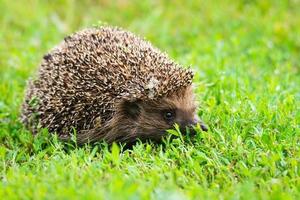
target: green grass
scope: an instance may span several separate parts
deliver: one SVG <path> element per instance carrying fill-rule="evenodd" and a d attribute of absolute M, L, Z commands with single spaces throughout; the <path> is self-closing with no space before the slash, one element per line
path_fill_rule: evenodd
<path fill-rule="evenodd" d="M 78 1 L 66 0 L 54 1 L 22 0 L 18 1 L 0 0 L 0 181 L 0 199 L 99 199 L 212 199 L 300 199 L 300 24 L 300 4 L 299 0 L 257 1 L 180 1 L 166 2 L 130 1 L 104 1 L 100 4 L 95 1 Z M 66 146 L 53 137 L 47 136 L 46 131 L 34 138 L 17 119 L 23 98 L 27 79 L 34 74 L 43 55 L 66 35 L 82 28 L 105 22 L 113 25 L 118 25 L 145 37 L 181 64 L 192 67 L 197 73 L 195 78 L 197 98 L 201 101 L 200 115 L 210 128 L 209 132 L 199 132 L 195 138 L 178 138 L 172 141 L 165 141 L 165 145 L 138 144 L 131 150 L 124 150 L 118 145 L 108 146 L 101 144 L 94 146 L 77 147 L 73 145 Z"/>

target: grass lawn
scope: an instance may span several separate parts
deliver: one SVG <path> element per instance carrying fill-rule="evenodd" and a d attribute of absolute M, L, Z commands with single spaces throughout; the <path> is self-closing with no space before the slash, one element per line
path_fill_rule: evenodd
<path fill-rule="evenodd" d="M 299 0 L 250 1 L 246 0 L 232 1 L 227 0 L 211 1 L 134 1 L 105 1 L 101 3 L 91 0 L 84 1 L 66 0 L 43 1 L 33 0 L 0 0 L 0 181 L 0 199 L 164 199 L 300 199 L 300 4 Z M 120 26 L 146 38 L 181 64 L 192 67 L 196 73 L 194 81 L 197 86 L 196 93 L 201 105 L 199 116 L 211 127 L 208 132 L 199 132 L 195 138 L 180 137 L 172 141 L 166 140 L 163 145 L 146 144 L 138 143 L 130 150 L 124 150 L 118 145 L 109 146 L 100 143 L 94 146 L 77 147 L 73 144 L 66 145 L 47 135 L 45 130 L 35 138 L 22 125 L 18 119 L 26 85 L 26 80 L 35 73 L 43 55 L 67 35 L 82 28 L 99 24 L 104 23 Z"/>

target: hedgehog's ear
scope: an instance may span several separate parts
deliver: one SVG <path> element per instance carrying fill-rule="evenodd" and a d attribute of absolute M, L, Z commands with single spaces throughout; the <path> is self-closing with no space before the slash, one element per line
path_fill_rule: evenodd
<path fill-rule="evenodd" d="M 140 101 L 127 101 L 123 102 L 122 108 L 125 115 L 131 117 L 129 118 L 135 119 L 139 116 L 140 112 Z"/>

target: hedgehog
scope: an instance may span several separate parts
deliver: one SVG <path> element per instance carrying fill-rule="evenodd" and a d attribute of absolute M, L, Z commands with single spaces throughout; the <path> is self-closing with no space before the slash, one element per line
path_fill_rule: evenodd
<path fill-rule="evenodd" d="M 194 132 L 192 127 L 198 124 L 206 132 L 207 128 L 198 117 L 196 112 L 197 108 L 192 86 L 193 72 L 190 68 L 183 68 L 149 42 L 130 32 L 118 27 L 102 26 L 103 27 L 87 28 L 64 38 L 64 40 L 43 57 L 36 78 L 29 81 L 21 113 L 21 120 L 34 135 L 41 128 L 47 128 L 50 133 L 56 133 L 61 140 L 69 140 L 75 132 L 77 142 L 81 144 L 103 140 L 108 143 L 117 142 L 131 143 L 138 140 L 144 141 L 146 140 L 161 141 L 162 137 L 166 135 L 166 130 L 171 129 L 177 123 L 183 132 Z"/>

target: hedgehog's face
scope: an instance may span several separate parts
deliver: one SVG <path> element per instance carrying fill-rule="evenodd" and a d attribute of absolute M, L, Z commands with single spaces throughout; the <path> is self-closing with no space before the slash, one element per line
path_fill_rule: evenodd
<path fill-rule="evenodd" d="M 134 102 L 126 104 L 125 110 L 127 114 L 133 121 L 132 122 L 136 124 L 135 136 L 141 139 L 149 139 L 160 140 L 163 135 L 165 134 L 167 129 L 173 128 L 175 123 L 179 124 L 182 134 L 186 133 L 186 130 L 189 129 L 190 133 L 194 133 L 193 125 L 199 124 L 203 131 L 207 131 L 207 128 L 199 119 L 196 112 L 196 106 L 191 86 L 170 96 L 162 98 L 158 100 L 154 101 L 138 102 Z"/>

